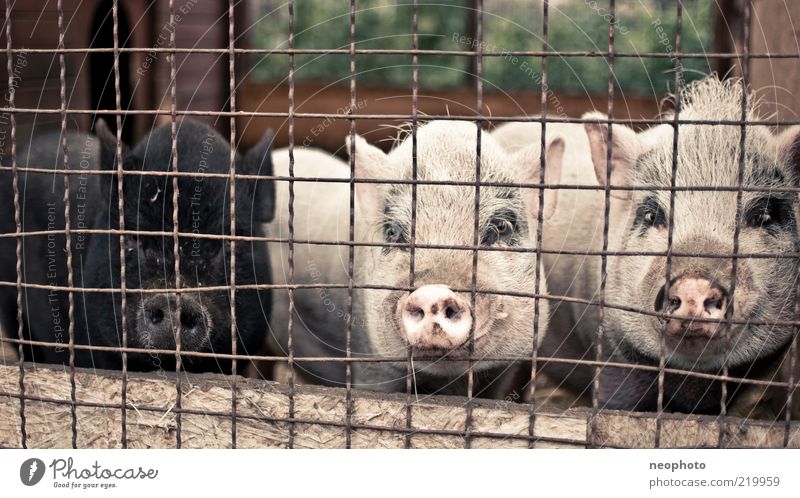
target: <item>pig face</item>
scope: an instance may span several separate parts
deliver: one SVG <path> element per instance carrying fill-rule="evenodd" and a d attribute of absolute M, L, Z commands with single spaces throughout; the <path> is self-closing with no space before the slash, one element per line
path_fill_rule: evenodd
<path fill-rule="evenodd" d="M 381 355 L 404 356 L 409 346 L 413 355 L 434 360 L 416 363 L 416 369 L 435 375 L 456 375 L 466 371 L 466 361 L 448 361 L 468 358 L 471 332 L 476 356 L 529 355 L 533 345 L 534 299 L 498 294 L 504 292 L 533 293 L 537 259 L 534 252 L 537 226 L 538 189 L 481 186 L 476 219 L 476 187 L 460 185 L 419 184 L 416 188 L 416 222 L 412 230 L 412 185 L 356 183 L 358 240 L 382 243 L 436 245 L 443 248 L 414 248 L 414 280 L 410 280 L 411 251 L 406 247 L 360 247 L 356 253 L 359 284 L 414 288 L 412 292 L 401 290 L 360 290 L 359 300 L 372 350 Z M 424 181 L 475 182 L 477 130 L 472 122 L 433 122 L 419 128 L 417 136 L 417 179 Z M 509 157 L 486 132 L 481 135 L 481 182 L 539 183 L 540 165 L 538 144 Z M 355 161 L 357 178 L 412 179 L 412 139 L 408 138 L 387 155 L 357 136 Z M 557 138 L 547 147 L 546 182 L 558 182 L 564 141 Z M 478 251 L 474 285 L 478 292 L 473 303 L 473 251 L 456 248 L 473 246 L 477 224 L 477 243 L 484 248 L 532 248 L 527 252 Z M 543 298 L 540 302 L 539 329 L 542 336 L 548 321 L 548 303 Z M 545 197 L 545 217 L 555 208 L 555 191 L 547 190 Z M 498 363 L 487 361 L 475 364 L 477 370 L 494 366 Z M 546 293 L 542 271 L 539 289 Z"/>
<path fill-rule="evenodd" d="M 769 355 L 787 344 L 792 334 L 791 327 L 757 323 L 793 319 L 797 270 L 796 258 L 740 258 L 737 262 L 735 287 L 732 281 L 732 257 L 737 214 L 737 192 L 729 188 L 739 185 L 740 126 L 717 125 L 680 125 L 676 178 L 677 187 L 706 186 L 704 191 L 677 191 L 674 199 L 672 251 L 685 254 L 672 257 L 669 284 L 666 280 L 666 256 L 625 256 L 609 258 L 607 301 L 665 315 L 657 317 L 607 308 L 606 332 L 630 356 L 658 360 L 662 339 L 667 347 L 666 363 L 681 368 L 714 371 L 726 361 L 729 366 L 738 366 Z M 796 186 L 796 129 L 779 138 L 771 135 L 764 127 L 746 126 L 743 187 L 762 189 L 743 193 L 739 254 L 790 253 L 797 251 L 797 224 L 795 195 L 770 189 Z M 622 125 L 614 125 L 611 170 L 612 182 L 661 188 L 670 186 L 673 154 L 673 127 L 665 125 L 637 134 Z M 667 252 L 670 192 L 662 190 L 633 191 L 618 249 L 627 252 Z M 723 83 L 713 77 L 689 87 L 682 96 L 681 119 L 739 120 L 741 116 L 742 85 L 737 82 Z M 606 141 L 608 132 L 605 125 L 587 125 L 596 170 L 601 183 L 606 179 Z M 727 320 L 753 323 L 731 324 L 702 320 Z M 752 111 L 747 119 L 758 119 Z"/>
<path fill-rule="evenodd" d="M 176 330 L 180 330 L 181 350 L 188 351 L 231 353 L 231 335 L 230 290 L 221 289 L 208 292 L 183 292 L 179 295 L 168 293 L 128 292 L 126 309 L 128 344 L 132 347 L 151 349 L 176 349 Z M 185 234 L 229 235 L 231 228 L 229 181 L 225 178 L 185 176 L 178 180 L 178 230 Z M 125 175 L 124 180 L 124 217 L 126 230 L 173 232 L 173 177 L 152 175 Z M 127 289 L 174 288 L 176 283 L 173 236 L 136 234 L 125 236 L 125 276 Z M 231 253 L 229 240 L 182 236 L 179 240 L 179 274 L 182 289 L 231 285 Z M 177 129 L 178 170 L 182 172 L 228 174 L 231 146 L 210 128 L 191 121 L 182 121 Z M 263 235 L 259 223 L 269 221 L 272 215 L 273 191 L 267 182 L 236 180 L 236 235 Z M 238 289 L 236 295 L 236 319 L 239 354 L 257 348 L 264 333 L 269 312 L 269 294 L 255 289 Z M 125 150 L 123 169 L 128 170 L 163 172 L 171 170 L 171 126 L 167 125 L 154 131 L 132 150 Z M 237 241 L 236 246 L 236 285 L 268 283 L 267 250 L 263 242 Z M 106 261 L 108 267 L 86 274 L 96 287 L 118 286 L 120 275 L 118 267 L 119 237 L 97 237 L 88 248 L 87 261 Z M 236 157 L 238 174 L 271 175 L 270 135 L 243 158 Z M 89 313 L 96 313 L 101 330 L 117 330 L 114 314 L 108 309 L 120 309 L 120 297 L 106 294 L 93 296 L 96 306 L 87 307 Z M 132 353 L 130 360 L 136 369 L 169 368 L 174 358 Z M 116 177 L 109 177 L 105 188 L 111 193 L 109 226 L 117 226 Z M 184 357 L 184 365 L 191 370 L 212 370 L 216 360 Z M 104 154 L 113 156 L 103 164 L 113 164 L 114 138 L 101 133 Z"/>

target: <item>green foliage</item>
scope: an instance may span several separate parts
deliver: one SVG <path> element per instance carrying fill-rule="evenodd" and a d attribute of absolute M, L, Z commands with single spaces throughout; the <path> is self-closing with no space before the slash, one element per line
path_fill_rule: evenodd
<path fill-rule="evenodd" d="M 609 13 L 607 0 L 551 0 L 548 25 L 549 51 L 606 51 L 609 43 Z M 618 6 L 615 28 L 615 51 L 633 53 L 674 51 L 676 15 L 673 3 L 660 0 L 642 0 Z M 484 51 L 543 50 L 541 0 L 492 0 L 484 3 Z M 412 8 L 410 0 L 358 0 L 357 5 L 355 42 L 358 49 L 407 50 L 412 47 Z M 316 49 L 350 49 L 350 0 L 295 0 L 294 47 Z M 419 1 L 419 48 L 425 50 L 474 50 L 470 13 L 471 0 Z M 548 60 L 548 85 L 556 91 L 578 94 L 606 93 L 609 63 L 602 57 L 570 57 L 550 56 Z M 660 95 L 673 88 L 675 61 L 668 58 L 617 57 L 614 61 L 615 84 L 623 93 Z M 485 91 L 509 91 L 540 88 L 541 57 L 485 57 L 483 65 Z M 403 54 L 369 54 L 356 57 L 357 84 L 410 88 L 412 56 Z M 425 55 L 419 57 L 420 87 L 426 89 L 455 88 L 469 83 L 474 63 L 470 57 L 450 55 Z M 252 46 L 266 48 L 288 48 L 288 10 L 283 0 L 260 0 L 255 7 L 259 17 L 249 35 Z M 684 0 L 682 52 L 702 52 L 710 49 L 714 9 L 713 1 Z M 297 81 L 315 81 L 327 83 L 346 83 L 350 76 L 350 57 L 345 54 L 316 54 L 295 56 Z M 288 56 L 270 55 L 254 60 L 252 77 L 258 80 L 279 82 L 288 77 Z M 684 83 L 710 71 L 706 59 L 683 59 Z"/>
<path fill-rule="evenodd" d="M 614 47 L 616 52 L 640 53 L 668 53 L 676 50 L 675 43 L 676 10 L 674 5 L 658 7 L 667 2 L 651 2 L 649 10 L 642 7 L 647 1 L 638 5 L 631 3 L 625 8 L 620 7 L 615 25 Z M 609 16 L 603 0 L 589 1 L 577 0 L 552 11 L 550 45 L 555 51 L 609 50 Z M 674 73 L 676 61 L 669 58 L 616 57 L 613 66 L 616 85 L 625 93 L 638 94 L 661 94 L 674 88 Z M 571 57 L 554 59 L 547 70 L 553 87 L 572 93 L 605 93 L 608 83 L 608 64 L 604 58 Z M 713 22 L 713 2 L 684 2 L 683 25 L 681 36 L 681 52 L 701 52 L 710 50 Z M 708 60 L 703 59 L 681 59 L 685 82 L 699 78 L 701 73 L 709 72 Z"/>

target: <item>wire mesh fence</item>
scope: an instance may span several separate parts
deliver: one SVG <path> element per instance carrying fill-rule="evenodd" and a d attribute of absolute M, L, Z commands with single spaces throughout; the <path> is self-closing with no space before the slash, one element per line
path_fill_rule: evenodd
<path fill-rule="evenodd" d="M 420 1 L 411 1 L 408 49 L 358 48 L 360 4 L 349 0 L 347 47 L 295 48 L 296 1 L 279 5 L 288 22 L 285 47 L 244 47 L 242 3 L 230 0 L 212 24 L 222 35 L 216 46 L 178 46 L 178 35 L 198 2 L 165 2 L 164 27 L 151 47 L 134 47 L 120 18 L 137 10 L 124 2 L 109 2 L 110 45 L 69 46 L 67 32 L 80 7 L 60 0 L 55 7 L 57 46 L 26 49 L 14 30 L 22 6 L 6 0 L 4 22 L 8 98 L 1 111 L 3 130 L 0 296 L 3 361 L 0 389 L 3 446 L 176 446 L 609 447 L 734 446 L 797 447 L 797 256 L 797 129 L 773 133 L 776 125 L 798 125 L 800 121 L 760 118 L 750 87 L 750 60 L 797 59 L 798 53 L 751 52 L 752 4 L 743 4 L 741 46 L 734 52 L 682 52 L 684 1 L 675 4 L 675 29 L 664 52 L 633 53 L 616 50 L 618 6 L 611 0 L 607 4 L 607 49 L 558 51 L 549 41 L 550 18 L 557 2 L 520 2 L 541 13 L 540 47 L 532 50 L 495 50 L 484 41 L 484 2 L 468 5 L 473 27 L 465 50 L 420 49 Z M 633 57 L 673 62 L 672 109 L 656 118 L 618 118 L 616 61 Z M 484 61 L 510 57 L 539 58 L 538 114 L 493 115 L 485 111 Z M 548 61 L 594 57 L 607 63 L 605 109 L 576 118 L 563 113 L 548 82 Z M 473 61 L 472 112 L 421 113 L 420 58 L 453 55 Z M 298 56 L 337 55 L 348 61 L 347 105 L 336 112 L 299 112 L 296 99 Z M 410 113 L 375 112 L 359 99 L 358 62 L 363 57 L 410 56 Z M 286 110 L 240 110 L 244 57 L 286 57 Z M 78 82 L 67 80 L 72 56 L 114 55 L 104 76 L 113 88 L 113 107 L 69 105 Z M 213 111 L 184 103 L 177 76 L 197 53 L 211 56 L 223 102 Z M 58 67 L 58 107 L 17 107 L 15 95 L 25 84 L 19 66 L 39 55 Z M 124 56 L 139 62 L 139 81 L 159 78 L 147 72 L 161 63 L 165 94 L 137 107 L 126 93 L 131 72 L 121 62 Z M 284 121 L 288 147 L 274 150 L 271 131 L 246 153 L 236 152 L 244 130 L 257 117 Z M 313 142 L 295 131 L 302 120 L 323 121 L 312 135 L 325 134 L 331 123 L 347 123 L 340 156 L 309 149 Z M 735 59 L 740 78 L 685 81 L 683 60 Z M 356 125 L 370 121 L 405 123 L 389 154 L 363 140 Z M 59 117 L 58 131 L 49 138 L 18 137 L 18 117 Z M 153 132 L 132 148 L 123 139 L 133 118 L 153 121 Z M 191 120 L 206 118 L 227 135 Z"/>

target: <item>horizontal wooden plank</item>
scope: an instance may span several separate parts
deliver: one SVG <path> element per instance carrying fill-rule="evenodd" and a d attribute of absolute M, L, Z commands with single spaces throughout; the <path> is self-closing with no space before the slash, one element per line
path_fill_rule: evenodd
<path fill-rule="evenodd" d="M 43 368 L 26 365 L 24 372 L 25 397 L 24 412 L 28 447 L 69 448 L 72 440 L 71 385 L 66 367 Z M 129 373 L 126 404 L 128 447 L 175 447 L 178 422 L 174 373 Z M 180 428 L 183 447 L 231 447 L 231 377 L 216 374 L 182 375 Z M 121 447 L 122 385 L 121 372 L 77 370 L 75 374 L 77 446 L 82 447 Z M 288 447 L 291 423 L 286 420 L 289 414 L 288 386 L 273 382 L 237 377 L 237 410 L 236 430 L 238 447 Z M 346 445 L 347 402 L 345 389 L 300 385 L 294 390 L 294 446 L 305 448 L 340 448 Z M 354 390 L 352 394 L 351 443 L 353 447 L 404 447 L 408 407 L 406 395 Z M 465 446 L 467 408 L 464 397 L 434 396 L 412 401 L 410 441 L 414 448 L 460 448 Z M 472 404 L 471 447 L 528 447 L 530 405 L 475 399 Z M 584 448 L 592 413 L 583 407 L 562 411 L 538 411 L 534 423 L 535 447 Z M 654 447 L 656 426 L 654 414 L 602 412 L 596 418 L 595 445 L 617 447 Z M 665 447 L 717 447 L 721 422 L 715 417 L 666 414 L 662 418 L 661 445 Z M 20 369 L 16 364 L 0 365 L 0 447 L 21 446 Z M 728 418 L 724 420 L 723 441 L 729 447 L 783 447 L 786 426 L 782 424 Z M 800 421 L 790 425 L 788 447 L 800 448 Z"/>

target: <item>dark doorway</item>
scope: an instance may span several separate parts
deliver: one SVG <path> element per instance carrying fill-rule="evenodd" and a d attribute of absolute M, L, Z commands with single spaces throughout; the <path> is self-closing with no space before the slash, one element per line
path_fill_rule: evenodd
<path fill-rule="evenodd" d="M 114 52 L 92 52 L 90 56 L 91 98 L 93 109 L 114 110 L 116 106 L 114 64 Z M 91 47 L 104 48 L 114 48 L 113 14 L 112 10 L 113 0 L 102 0 L 99 5 L 92 19 L 92 38 Z M 131 100 L 129 52 L 121 52 L 119 56 L 120 90 L 120 105 L 122 110 L 130 109 Z M 127 47 L 130 33 L 129 24 L 124 10 L 120 7 L 118 11 L 118 38 L 120 48 Z M 124 142 L 131 144 L 133 121 L 130 116 L 122 116 L 122 138 Z M 96 114 L 95 118 L 104 117 L 110 129 L 116 134 L 116 116 L 105 114 Z"/>

